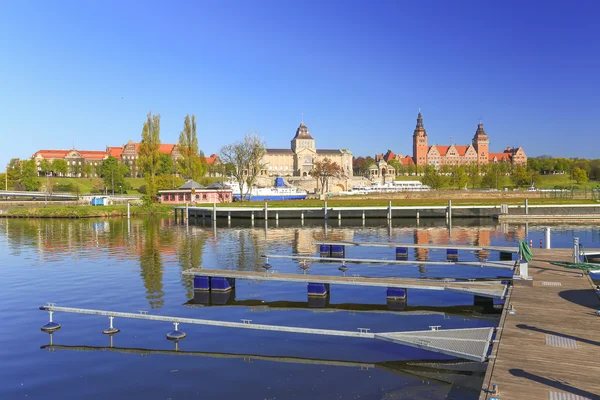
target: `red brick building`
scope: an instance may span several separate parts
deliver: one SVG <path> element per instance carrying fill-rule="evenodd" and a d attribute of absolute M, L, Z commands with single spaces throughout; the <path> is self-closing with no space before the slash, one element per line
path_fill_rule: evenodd
<path fill-rule="evenodd" d="M 423 119 L 420 111 L 417 118 L 417 124 L 413 134 L 413 161 L 418 166 L 423 166 L 432 165 L 436 167 L 447 165 L 462 165 L 474 163 L 482 165 L 493 163 L 505 162 L 517 165 L 525 165 L 527 162 L 527 157 L 522 147 L 514 148 L 508 147 L 501 153 L 489 153 L 489 138 L 484 129 L 482 123 L 479 124 L 470 145 L 456 145 L 454 144 L 442 146 L 434 145 L 432 146 L 428 145 L 428 136 L 423 124 Z"/>

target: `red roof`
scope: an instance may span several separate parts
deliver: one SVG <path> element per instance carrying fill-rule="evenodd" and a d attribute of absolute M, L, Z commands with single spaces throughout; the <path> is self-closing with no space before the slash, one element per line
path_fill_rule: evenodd
<path fill-rule="evenodd" d="M 388 150 L 386 154 L 384 155 L 384 159 L 387 163 L 388 162 L 396 157 L 394 153 L 390 150 Z"/>
<path fill-rule="evenodd" d="M 208 157 L 205 157 L 206 162 L 208 165 L 212 165 L 218 160 L 218 156 L 216 154 L 212 154 Z"/>
<path fill-rule="evenodd" d="M 64 158 L 69 151 L 70 150 L 40 150 L 33 155 L 34 158 L 38 156 L 40 156 L 47 159 L 48 158 Z"/>
<path fill-rule="evenodd" d="M 121 158 L 122 152 L 123 152 L 123 148 L 121 147 L 107 147 L 107 152 L 109 155 L 110 156 L 117 158 Z"/>
<path fill-rule="evenodd" d="M 159 153 L 166 154 L 171 154 L 175 146 L 175 144 L 160 144 L 158 149 Z M 135 142 L 134 144 L 133 142 L 136 151 L 139 151 L 139 147 L 140 143 L 139 142 Z"/>
<path fill-rule="evenodd" d="M 465 156 L 467 150 L 469 146 L 461 146 L 455 145 L 454 147 L 456 148 L 459 155 L 461 156 Z"/>
<path fill-rule="evenodd" d="M 400 160 L 401 165 L 405 166 L 409 165 L 413 165 L 415 164 L 413 158 L 409 156 L 408 155 L 401 159 Z"/>
<path fill-rule="evenodd" d="M 447 153 L 450 147 L 451 146 L 432 146 L 437 148 L 437 150 L 441 156 L 446 156 Z"/>
<path fill-rule="evenodd" d="M 91 151 L 81 150 L 83 151 L 75 150 L 80 154 L 86 159 L 102 159 L 107 158 L 109 154 L 105 151 Z"/>
<path fill-rule="evenodd" d="M 507 162 L 511 161 L 511 154 L 510 154 L 506 152 L 502 152 L 504 153 L 489 153 L 489 161 L 495 161 L 493 160 L 500 161 L 507 161 Z"/>

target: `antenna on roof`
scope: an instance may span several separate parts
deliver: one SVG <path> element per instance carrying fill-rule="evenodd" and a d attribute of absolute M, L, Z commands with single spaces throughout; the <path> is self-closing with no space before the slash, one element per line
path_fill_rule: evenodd
<path fill-rule="evenodd" d="M 480 115 L 479 120 L 479 124 L 482 124 L 482 119 L 483 119 Z"/>
<path fill-rule="evenodd" d="M 450 145 L 452 145 L 452 136 L 450 136 Z"/>
<path fill-rule="evenodd" d="M 301 121 L 302 125 L 304 120 L 303 119 L 303 113 L 301 113 Z"/>
<path fill-rule="evenodd" d="M 73 150 L 75 150 L 74 139 L 73 140 Z"/>

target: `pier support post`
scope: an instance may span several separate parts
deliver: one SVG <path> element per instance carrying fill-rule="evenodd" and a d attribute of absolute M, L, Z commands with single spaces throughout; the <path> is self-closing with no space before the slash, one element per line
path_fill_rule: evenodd
<path fill-rule="evenodd" d="M 366 211 L 362 210 L 362 220 L 364 224 L 365 218 L 365 212 Z"/>
<path fill-rule="evenodd" d="M 276 221 L 278 221 L 279 218 L 278 211 L 276 211 L 275 216 Z"/>
<path fill-rule="evenodd" d="M 545 230 L 545 248 L 547 249 L 551 249 L 551 229 L 550 227 L 546 227 Z"/>
<path fill-rule="evenodd" d="M 130 204 L 131 203 L 127 202 L 127 219 L 130 219 Z"/>
<path fill-rule="evenodd" d="M 216 202 L 214 202 L 213 205 L 213 210 L 212 215 L 213 223 L 216 223 L 216 213 L 217 215 L 216 206 Z"/>
<path fill-rule="evenodd" d="M 342 217 L 341 219 L 341 211 L 338 211 L 338 221 L 341 221 Z"/>
<path fill-rule="evenodd" d="M 416 218 L 417 222 L 419 222 L 420 216 L 420 212 L 417 208 L 416 214 Z"/>
<path fill-rule="evenodd" d="M 304 210 L 302 210 L 301 213 L 301 221 L 303 224 L 304 220 Z"/>
<path fill-rule="evenodd" d="M 325 199 L 324 204 L 324 219 L 327 220 L 328 218 L 328 213 L 327 202 Z"/>
<path fill-rule="evenodd" d="M 525 215 L 528 215 L 529 214 L 529 210 L 528 199 L 525 199 Z"/>
<path fill-rule="evenodd" d="M 231 221 L 231 213 L 229 210 L 228 214 L 227 219 L 228 217 L 228 223 L 232 222 Z"/>
<path fill-rule="evenodd" d="M 267 220 L 268 218 L 268 204 L 266 200 L 264 203 L 264 219 Z"/>
<path fill-rule="evenodd" d="M 452 200 L 448 200 L 448 221 L 451 222 L 452 218 Z"/>
<path fill-rule="evenodd" d="M 255 214 L 253 210 L 251 213 L 251 221 L 254 222 L 255 216 Z"/>
<path fill-rule="evenodd" d="M 576 264 L 580 263 L 580 252 L 579 239 L 578 237 L 574 237 L 573 240 L 573 263 Z"/>
<path fill-rule="evenodd" d="M 186 201 L 185 208 L 185 214 L 184 218 L 186 221 L 189 217 L 189 211 L 188 204 Z"/>
<path fill-rule="evenodd" d="M 390 221 L 392 218 L 392 202 L 391 199 L 388 203 L 388 210 L 387 217 Z"/>

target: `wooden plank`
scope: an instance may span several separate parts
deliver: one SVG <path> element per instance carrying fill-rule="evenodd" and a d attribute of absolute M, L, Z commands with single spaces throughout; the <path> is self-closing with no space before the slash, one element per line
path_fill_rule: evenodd
<path fill-rule="evenodd" d="M 600 308 L 600 300 L 593 289 L 590 280 L 579 271 L 551 265 L 549 260 L 568 261 L 572 258 L 572 249 L 534 249 L 535 257 L 529 265 L 529 272 L 534 281 L 529 283 L 516 281 L 505 307 L 512 304 L 515 314 L 507 313 L 506 318 L 501 321 L 501 339 L 495 350 L 496 358 L 489 364 L 480 400 L 488 400 L 495 397 L 503 400 L 532 399 L 550 399 L 550 391 L 563 394 L 561 398 L 600 399 L 600 318 L 594 312 Z M 547 345 L 546 335 L 561 336 L 575 341 L 577 348 L 566 348 Z M 560 282 L 561 286 L 542 286 L 541 281 Z M 494 384 L 498 385 L 499 394 L 492 396 L 489 392 Z"/>

